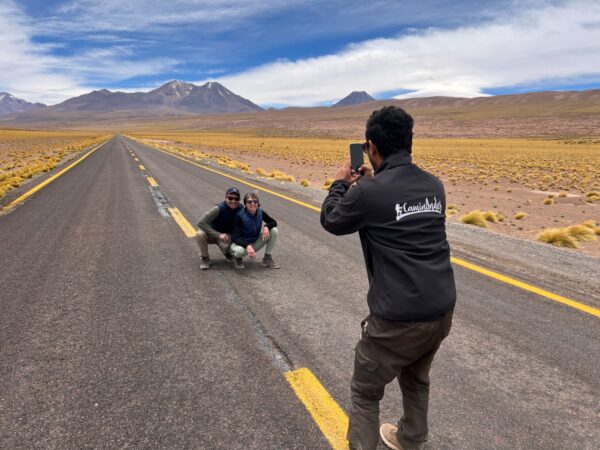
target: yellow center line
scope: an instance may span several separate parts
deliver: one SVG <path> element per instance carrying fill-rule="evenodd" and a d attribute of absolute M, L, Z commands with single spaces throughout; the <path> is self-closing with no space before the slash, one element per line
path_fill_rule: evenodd
<path fill-rule="evenodd" d="M 153 177 L 148 176 L 147 178 L 149 183 L 152 187 L 157 187 L 158 185 L 156 181 L 155 181 Z"/>
<path fill-rule="evenodd" d="M 344 412 L 330 395 L 311 371 L 306 368 L 301 368 L 296 370 L 285 373 L 285 377 L 297 396 L 304 405 L 319 428 L 334 450 L 347 450 L 349 446 L 346 436 L 346 432 L 348 427 L 348 418 Z"/>
<path fill-rule="evenodd" d="M 87 153 L 82 157 L 76 161 L 49 178 L 37 185 L 33 188 L 20 196 L 2 208 L 0 212 L 5 213 L 9 211 L 17 205 L 43 188 L 75 166 L 92 154 L 94 152 L 111 140 L 109 138 L 108 140 L 99 145 Z"/>
<path fill-rule="evenodd" d="M 140 170 L 145 171 L 145 167 L 143 165 L 139 165 Z"/>
<path fill-rule="evenodd" d="M 139 162 L 139 160 L 137 157 L 133 159 L 136 160 L 134 161 Z"/>
<path fill-rule="evenodd" d="M 190 238 L 196 236 L 196 231 L 189 222 L 182 214 L 177 208 L 168 208 L 171 215 L 180 227 L 186 236 L 186 237 Z"/>
<path fill-rule="evenodd" d="M 459 259 L 452 257 L 452 262 L 466 268 L 513 286 L 568 306 L 600 318 L 600 310 L 580 302 L 555 294 L 551 292 L 528 284 L 512 278 Z M 306 203 L 285 195 L 257 185 L 228 174 L 198 163 L 189 160 L 169 152 L 140 143 L 154 150 L 159 151 L 208 171 L 215 173 L 240 183 L 262 191 L 320 213 L 321 209 L 317 206 Z"/>

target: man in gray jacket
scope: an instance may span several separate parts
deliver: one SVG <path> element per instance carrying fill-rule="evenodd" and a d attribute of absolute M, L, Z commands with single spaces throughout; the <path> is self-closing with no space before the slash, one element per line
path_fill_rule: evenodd
<path fill-rule="evenodd" d="M 429 394 L 429 372 L 435 353 L 450 330 L 456 294 L 450 251 L 445 232 L 445 191 L 441 181 L 411 162 L 413 118 L 400 108 L 389 106 L 373 113 L 367 121 L 365 149 L 373 169 L 365 165 L 361 169 L 362 174 L 352 173 L 349 160 L 339 171 L 322 206 L 321 223 L 326 230 L 339 236 L 359 231 L 369 282 L 367 298 L 370 313 L 361 323 L 361 338 L 355 349 L 354 373 L 351 384 L 351 408 L 348 433 L 350 448 L 356 450 L 375 450 L 380 437 L 390 449 L 422 449 L 428 433 L 427 417 Z M 383 398 L 385 386 L 397 378 L 402 392 L 403 415 L 397 426 L 390 424 L 379 425 L 379 401 Z"/>
<path fill-rule="evenodd" d="M 200 268 L 203 270 L 209 269 L 211 263 L 208 251 L 208 244 L 217 244 L 224 255 L 229 262 L 233 262 L 233 257 L 229 251 L 231 243 L 231 236 L 235 216 L 242 208 L 240 201 L 240 192 L 238 188 L 232 187 L 227 190 L 225 196 L 225 200 L 215 206 L 209 210 L 199 219 L 198 224 L 197 241 L 201 258 Z"/>

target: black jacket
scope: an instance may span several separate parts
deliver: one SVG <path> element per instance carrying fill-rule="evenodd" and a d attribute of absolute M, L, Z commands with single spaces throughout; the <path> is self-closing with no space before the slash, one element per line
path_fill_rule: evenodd
<path fill-rule="evenodd" d="M 442 182 L 434 176 L 412 164 L 410 154 L 402 152 L 386 158 L 373 177 L 361 179 L 352 189 L 346 181 L 334 181 L 321 209 L 321 225 L 332 234 L 341 235 L 359 232 L 369 280 L 368 304 L 371 313 L 378 317 L 389 320 L 417 321 L 436 320 L 454 307 L 456 294 L 453 271 L 450 261 L 450 250 L 445 231 L 445 217 L 446 199 Z"/>

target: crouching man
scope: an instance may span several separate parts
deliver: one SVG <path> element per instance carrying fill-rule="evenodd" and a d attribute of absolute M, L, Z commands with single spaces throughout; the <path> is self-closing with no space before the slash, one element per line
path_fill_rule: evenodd
<path fill-rule="evenodd" d="M 260 208 L 260 204 L 257 195 L 253 193 L 247 193 L 244 198 L 244 208 L 235 216 L 232 237 L 231 252 L 235 258 L 235 269 L 241 269 L 245 268 L 242 258 L 247 255 L 251 258 L 256 258 L 256 252 L 266 245 L 265 255 L 262 260 L 262 265 L 272 269 L 277 269 L 281 267 L 273 259 L 271 253 L 276 243 L 278 235 L 277 222 L 264 211 Z"/>
<path fill-rule="evenodd" d="M 239 189 L 232 187 L 226 191 L 225 200 L 215 206 L 209 210 L 199 219 L 198 224 L 197 241 L 201 258 L 200 268 L 203 270 L 209 269 L 211 263 L 208 251 L 208 244 L 217 244 L 221 251 L 230 263 L 234 260 L 229 250 L 231 243 L 231 236 L 233 229 L 234 219 L 237 213 L 243 209 L 240 203 L 240 193 Z"/>

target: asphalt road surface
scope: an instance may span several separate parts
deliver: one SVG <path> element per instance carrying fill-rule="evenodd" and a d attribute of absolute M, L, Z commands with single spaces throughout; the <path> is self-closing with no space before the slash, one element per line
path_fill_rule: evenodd
<path fill-rule="evenodd" d="M 332 447 L 284 377 L 285 371 L 308 367 L 343 410 L 349 411 L 349 385 L 360 320 L 367 315 L 365 270 L 357 236 L 335 237 L 322 230 L 316 212 L 261 191 L 261 206 L 279 222 L 280 239 L 273 255 L 283 268 L 271 271 L 249 260 L 244 271 L 236 271 L 212 245 L 213 267 L 201 273 L 195 240 L 186 237 L 164 207 L 176 207 L 194 225 L 201 214 L 223 198 L 226 188 L 239 183 L 119 135 L 0 220 L 0 448 L 141 448 L 256 449 L 326 449 Z M 600 449 L 600 318 L 455 265 L 458 294 L 453 330 L 438 354 L 431 373 L 430 434 L 427 449 Z M 564 283 L 555 275 L 543 277 L 543 260 L 536 275 L 520 274 L 531 284 L 600 308 L 597 284 Z M 389 385 L 381 409 L 381 420 L 396 421 L 402 408 L 398 385 Z M 505 256 L 497 267 L 487 258 L 487 268 L 518 277 L 518 266 L 511 267 Z M 459 243 L 453 254 L 469 261 L 467 246 Z M 591 273 L 598 269 L 597 260 L 587 260 Z M 157 188 L 149 186 L 147 175 L 156 180 Z"/>

